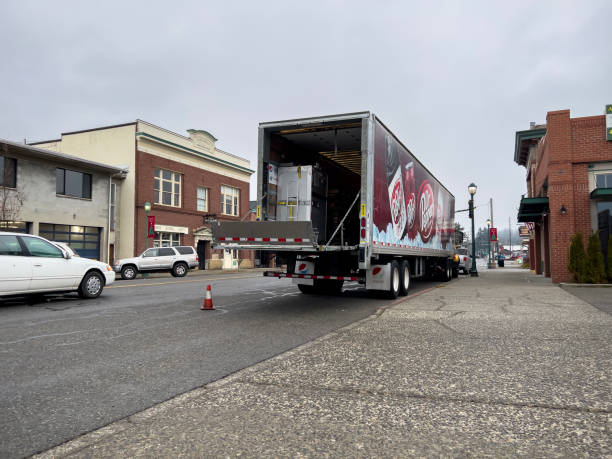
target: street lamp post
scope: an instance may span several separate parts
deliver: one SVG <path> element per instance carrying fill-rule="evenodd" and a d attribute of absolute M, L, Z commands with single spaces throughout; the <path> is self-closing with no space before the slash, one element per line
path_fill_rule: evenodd
<path fill-rule="evenodd" d="M 148 249 L 149 229 L 148 225 L 148 221 L 149 213 L 151 209 L 151 203 L 147 201 L 147 202 L 144 203 L 144 209 L 146 217 L 146 222 L 145 227 L 146 231 L 145 246 L 145 250 Z"/>
<path fill-rule="evenodd" d="M 488 267 L 489 269 L 493 268 L 492 263 L 491 244 L 490 229 L 491 222 L 490 219 L 487 219 L 487 224 L 488 232 L 487 230 L 488 238 Z"/>
<path fill-rule="evenodd" d="M 470 195 L 469 208 L 469 212 L 472 223 L 472 260 L 471 277 L 478 277 L 476 262 L 476 248 L 475 239 L 474 216 L 474 202 L 473 198 L 477 190 L 477 186 L 473 183 L 468 186 L 468 190 Z"/>

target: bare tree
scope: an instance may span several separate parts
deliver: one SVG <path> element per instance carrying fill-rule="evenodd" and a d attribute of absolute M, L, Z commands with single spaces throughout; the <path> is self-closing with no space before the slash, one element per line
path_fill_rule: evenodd
<path fill-rule="evenodd" d="M 8 228 L 10 223 L 14 222 L 19 220 L 19 215 L 24 203 L 23 193 L 16 189 L 5 185 L 8 183 L 9 173 L 8 168 L 4 167 L 0 172 L 3 174 L 2 179 L 0 182 L 0 229 L 4 229 Z"/>

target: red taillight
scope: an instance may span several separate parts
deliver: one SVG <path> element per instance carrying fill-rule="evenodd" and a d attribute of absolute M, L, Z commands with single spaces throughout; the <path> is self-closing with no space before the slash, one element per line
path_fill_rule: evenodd
<path fill-rule="evenodd" d="M 199 258 L 196 254 L 196 262 L 200 261 L 199 260 Z"/>
<path fill-rule="evenodd" d="M 464 261 L 467 261 L 467 257 L 464 256 Z"/>
<path fill-rule="evenodd" d="M 366 224 L 366 220 L 365 218 L 361 218 L 361 227 L 364 228 L 365 228 Z"/>
<path fill-rule="evenodd" d="M 365 239 L 366 235 L 366 231 L 365 229 L 361 229 L 361 238 L 364 239 Z"/>

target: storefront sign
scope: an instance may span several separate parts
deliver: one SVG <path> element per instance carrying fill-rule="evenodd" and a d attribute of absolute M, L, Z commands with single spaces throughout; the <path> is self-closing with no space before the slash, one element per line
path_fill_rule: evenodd
<path fill-rule="evenodd" d="M 155 231 L 158 232 L 174 233 L 189 234 L 189 230 L 187 227 L 183 227 L 166 225 L 156 225 L 155 227 Z"/>
<path fill-rule="evenodd" d="M 527 226 L 522 226 L 520 227 L 519 228 L 519 235 L 522 237 L 528 237 L 530 232 Z"/>

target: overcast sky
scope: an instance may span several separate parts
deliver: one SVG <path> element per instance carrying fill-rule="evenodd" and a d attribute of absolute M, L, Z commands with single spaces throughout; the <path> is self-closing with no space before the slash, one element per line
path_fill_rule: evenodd
<path fill-rule="evenodd" d="M 218 137 L 217 147 L 249 159 L 256 168 L 258 122 L 366 110 L 374 111 L 456 197 L 458 209 L 466 208 L 468 183 L 478 184 L 476 225 L 485 226 L 489 197 L 493 197 L 495 225 L 507 228 L 509 216 L 514 224 L 521 194 L 525 193 L 525 170 L 513 162 L 515 131 L 528 129 L 530 121 L 545 122 L 547 110 L 570 109 L 572 117 L 603 114 L 605 103 L 612 103 L 612 1 L 422 1 L 246 1 L 242 2 L 122 1 L 87 2 L 7 0 L 0 2 L 0 137 L 16 141 L 55 139 L 63 132 L 132 121 L 139 118 L 185 135 L 188 128 L 203 129 Z M 467 229 L 469 222 L 464 212 L 456 218 Z M 251 199 L 255 199 L 252 179 Z"/>

